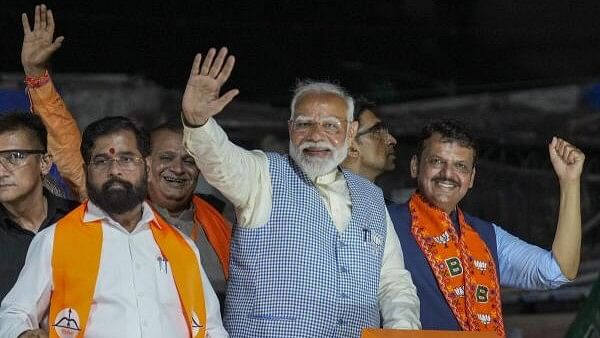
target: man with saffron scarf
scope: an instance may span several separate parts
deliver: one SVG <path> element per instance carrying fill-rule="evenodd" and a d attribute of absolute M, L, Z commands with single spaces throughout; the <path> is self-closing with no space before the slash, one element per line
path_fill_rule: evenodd
<path fill-rule="evenodd" d="M 493 331 L 501 336 L 505 336 L 500 297 L 500 285 L 524 288 L 555 288 L 575 278 L 579 265 L 581 241 L 580 180 L 585 156 L 580 150 L 560 138 L 553 138 L 548 147 L 551 162 L 559 180 L 561 194 L 557 229 L 551 253 L 520 240 L 496 225 L 462 212 L 457 205 L 474 183 L 477 148 L 474 138 L 463 124 L 454 120 L 443 120 L 430 123 L 423 129 L 419 151 L 411 160 L 411 176 L 417 180 L 418 189 L 406 204 L 395 204 L 388 207 L 404 251 L 405 263 L 413 278 L 421 301 L 421 320 L 424 329 L 462 330 L 473 331 Z"/>
<path fill-rule="evenodd" d="M 198 251 L 192 241 L 164 220 L 145 202 L 148 170 L 146 159 L 150 152 L 148 137 L 125 117 L 108 117 L 90 124 L 83 133 L 81 150 L 85 165 L 87 191 L 89 199 L 56 223 L 40 232 L 33 240 L 28 252 L 25 265 L 14 287 L 5 298 L 0 309 L 0 337 L 10 337 L 84 337 L 229 337 L 222 326 L 218 300 L 200 263 Z"/>

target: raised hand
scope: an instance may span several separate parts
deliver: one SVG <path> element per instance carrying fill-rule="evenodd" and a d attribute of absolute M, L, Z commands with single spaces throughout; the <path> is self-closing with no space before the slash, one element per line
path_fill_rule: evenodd
<path fill-rule="evenodd" d="M 224 94 L 219 96 L 222 85 L 226 82 L 230 75 L 235 63 L 235 58 L 231 55 L 227 56 L 227 48 L 223 47 L 215 57 L 216 51 L 214 48 L 210 48 L 202 64 L 202 54 L 197 54 L 194 60 L 190 74 L 182 100 L 182 109 L 186 122 L 192 125 L 203 125 L 211 117 L 221 112 L 226 105 L 240 92 L 236 89 L 233 89 Z"/>
<path fill-rule="evenodd" d="M 582 172 L 585 156 L 583 152 L 563 139 L 554 136 L 549 146 L 549 153 L 552 164 L 557 175 L 560 181 L 579 181 Z"/>
<path fill-rule="evenodd" d="M 26 75 L 31 76 L 38 76 L 43 75 L 46 70 L 47 64 L 52 54 L 59 49 L 64 39 L 63 35 L 53 40 L 55 26 L 52 11 L 47 9 L 44 4 L 35 6 L 34 28 L 31 30 L 27 14 L 22 13 L 22 22 L 24 33 L 23 44 L 21 54 L 21 59 Z"/>

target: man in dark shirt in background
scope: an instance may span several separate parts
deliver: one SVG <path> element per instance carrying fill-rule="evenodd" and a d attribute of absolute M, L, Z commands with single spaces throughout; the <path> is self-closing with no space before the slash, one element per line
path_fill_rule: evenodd
<path fill-rule="evenodd" d="M 28 113 L 10 113 L 0 117 L 0 301 L 4 298 L 13 286 L 24 263 L 28 248 L 32 239 L 37 232 L 54 223 L 75 207 L 78 203 L 60 198 L 52 194 L 42 186 L 44 177 L 49 171 L 52 164 L 51 156 L 47 152 L 47 132 L 39 117 Z"/>

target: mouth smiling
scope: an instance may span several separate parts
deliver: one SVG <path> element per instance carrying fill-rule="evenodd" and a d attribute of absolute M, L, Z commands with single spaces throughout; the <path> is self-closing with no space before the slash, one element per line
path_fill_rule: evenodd
<path fill-rule="evenodd" d="M 189 179 L 185 178 L 179 178 L 174 176 L 168 175 L 164 175 L 160 178 L 170 186 L 175 187 L 182 187 L 186 185 L 189 181 Z"/>
<path fill-rule="evenodd" d="M 436 185 L 437 186 L 445 190 L 451 190 L 459 187 L 459 184 L 456 182 L 451 180 L 437 179 L 433 181 Z"/>

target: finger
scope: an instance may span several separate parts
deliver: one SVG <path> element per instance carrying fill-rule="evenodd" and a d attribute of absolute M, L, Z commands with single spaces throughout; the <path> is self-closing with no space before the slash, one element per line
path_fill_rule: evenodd
<path fill-rule="evenodd" d="M 54 53 L 57 50 L 62 46 L 62 42 L 64 41 L 64 37 L 63 36 L 59 36 L 49 47 L 49 49 L 50 53 Z"/>
<path fill-rule="evenodd" d="M 40 7 L 38 4 L 35 8 L 34 28 L 34 32 L 35 31 L 40 29 Z"/>
<path fill-rule="evenodd" d="M 222 83 L 226 82 L 230 75 L 233 69 L 235 62 L 235 57 L 231 55 L 227 58 L 227 60 L 222 70 L 219 74 L 217 78 L 217 80 L 221 82 Z"/>
<path fill-rule="evenodd" d="M 201 61 L 202 59 L 202 55 L 199 53 L 195 56 L 190 73 L 190 77 L 194 76 L 199 74 Z"/>
<path fill-rule="evenodd" d="M 45 4 L 43 4 L 41 5 L 40 14 L 40 25 L 42 30 L 46 30 L 47 26 L 47 9 Z"/>
<path fill-rule="evenodd" d="M 217 56 L 209 72 L 209 75 L 214 78 L 216 78 L 221 70 L 221 68 L 224 62 L 225 58 L 227 54 L 227 49 L 226 47 L 222 47 L 217 55 Z"/>
<path fill-rule="evenodd" d="M 27 14 L 26 13 L 22 13 L 22 24 L 25 36 L 26 35 L 31 33 L 30 23 L 29 25 Z"/>
<path fill-rule="evenodd" d="M 206 56 L 201 68 L 200 73 L 202 75 L 208 75 L 209 73 L 210 67 L 213 61 L 216 52 L 214 48 L 210 48 Z"/>
<path fill-rule="evenodd" d="M 55 26 L 55 24 L 52 11 L 49 9 L 47 12 L 47 30 L 51 35 L 52 36 L 54 32 Z"/>
<path fill-rule="evenodd" d="M 219 111 L 221 110 L 228 104 L 233 100 L 233 98 L 239 94 L 239 90 L 235 89 L 232 89 L 223 95 L 218 99 L 216 103 L 219 107 Z"/>
<path fill-rule="evenodd" d="M 583 153 L 578 149 L 576 148 L 574 148 L 570 153 L 568 157 L 568 162 L 571 163 L 575 163 L 583 159 L 584 157 Z"/>

